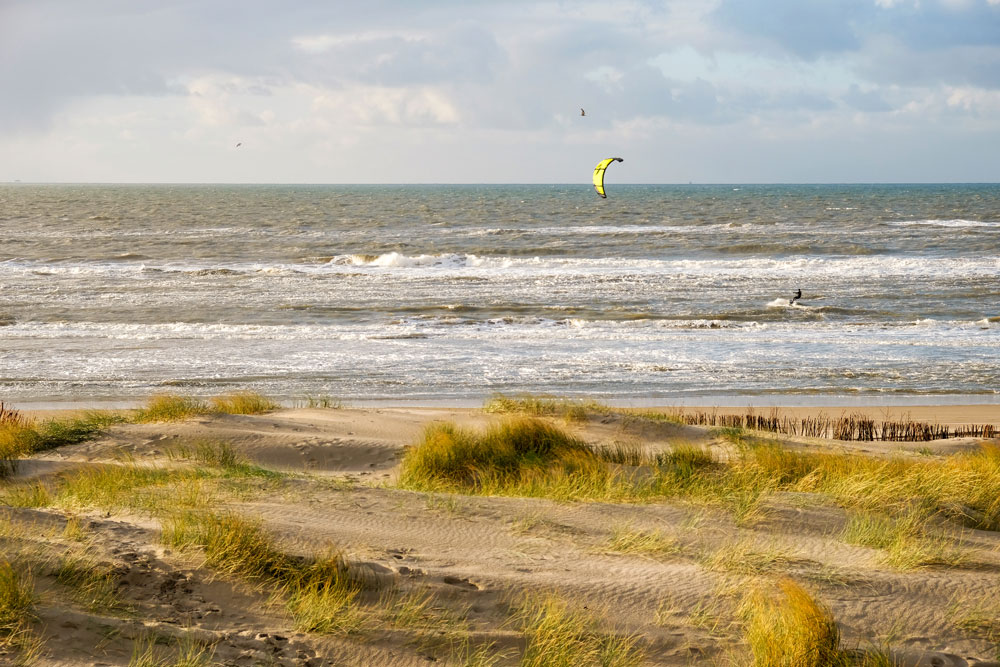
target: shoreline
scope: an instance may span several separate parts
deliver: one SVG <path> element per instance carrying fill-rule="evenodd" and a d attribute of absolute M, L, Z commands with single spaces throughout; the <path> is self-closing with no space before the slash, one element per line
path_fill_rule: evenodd
<path fill-rule="evenodd" d="M 922 404 L 892 405 L 723 405 L 704 404 L 700 405 L 608 405 L 623 412 L 649 412 L 695 414 L 741 415 L 752 414 L 763 416 L 775 415 L 796 420 L 822 418 L 836 419 L 845 416 L 858 416 L 880 421 L 911 421 L 955 427 L 992 424 L 1000 427 L 1000 404 L 980 403 L 944 404 L 927 402 Z M 471 400 L 466 402 L 442 401 L 433 404 L 356 402 L 329 408 L 308 408 L 302 405 L 283 404 L 277 412 L 293 412 L 297 410 L 310 409 L 359 412 L 366 414 L 393 413 L 417 416 L 432 413 L 481 414 L 484 402 Z M 30 416 L 45 418 L 88 410 L 125 410 L 141 407 L 140 402 L 112 402 L 84 401 L 69 403 L 31 403 L 19 404 L 5 401 L 5 405 Z"/>

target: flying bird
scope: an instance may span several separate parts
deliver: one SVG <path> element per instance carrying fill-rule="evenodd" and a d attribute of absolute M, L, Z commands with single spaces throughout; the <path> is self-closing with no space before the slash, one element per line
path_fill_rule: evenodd
<path fill-rule="evenodd" d="M 580 114 L 581 116 L 585 116 L 586 114 L 584 109 L 582 108 L 580 108 Z"/>
<path fill-rule="evenodd" d="M 236 148 L 240 148 L 238 147 L 242 146 L 242 142 L 240 142 L 236 144 Z"/>

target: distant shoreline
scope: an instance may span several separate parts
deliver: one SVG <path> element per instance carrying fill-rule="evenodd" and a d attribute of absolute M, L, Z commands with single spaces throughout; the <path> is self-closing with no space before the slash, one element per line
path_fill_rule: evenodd
<path fill-rule="evenodd" d="M 723 415 L 751 413 L 764 416 L 773 414 L 793 419 L 815 418 L 821 416 L 829 418 L 851 415 L 886 421 L 909 420 L 950 426 L 991 424 L 1000 426 L 1000 403 L 935 403 L 926 396 L 921 404 L 891 405 L 856 404 L 806 405 L 797 404 L 769 405 L 760 404 L 724 405 L 703 402 L 699 405 L 684 405 L 663 403 L 644 405 L 626 405 L 606 403 L 612 407 L 626 411 L 696 414 L 700 412 Z M 332 410 L 345 409 L 375 414 L 381 410 L 400 411 L 417 413 L 438 411 L 479 412 L 485 402 L 470 399 L 469 401 L 441 401 L 437 402 L 401 401 L 385 402 L 363 401 L 344 401 L 341 408 L 327 408 Z M 5 405 L 34 416 L 45 416 L 85 410 L 124 410 L 139 407 L 142 402 L 107 401 L 44 402 L 23 403 L 6 400 Z M 298 402 L 282 402 L 282 410 L 293 410 L 305 407 Z"/>

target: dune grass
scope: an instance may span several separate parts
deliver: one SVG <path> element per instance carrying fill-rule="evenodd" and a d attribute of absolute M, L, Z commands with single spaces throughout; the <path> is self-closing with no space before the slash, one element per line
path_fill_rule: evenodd
<path fill-rule="evenodd" d="M 167 453 L 170 458 L 177 459 L 187 459 L 219 470 L 224 477 L 278 479 L 284 477 L 282 473 L 253 464 L 250 460 L 239 452 L 229 443 L 225 441 L 207 440 L 197 440 L 189 444 L 185 443 L 172 448 Z"/>
<path fill-rule="evenodd" d="M 107 411 L 87 411 L 79 415 L 64 418 L 41 420 L 31 420 L 8 408 L 3 408 L 3 417 L 0 421 L 0 479 L 11 475 L 16 470 L 16 460 L 37 452 L 86 441 L 95 437 L 112 425 L 126 421 L 122 416 Z"/>
<path fill-rule="evenodd" d="M 757 575 L 775 571 L 787 565 L 793 561 L 792 555 L 786 551 L 774 545 L 759 546 L 751 540 L 743 539 L 724 543 L 716 549 L 705 554 L 702 559 L 703 564 L 710 569 L 731 572 L 744 575 Z"/>
<path fill-rule="evenodd" d="M 118 585 L 120 581 L 120 571 L 109 563 L 103 563 L 86 554 L 69 552 L 60 557 L 54 572 L 57 582 L 69 589 L 74 600 L 90 611 L 104 613 L 115 611 L 121 608 L 121 597 L 118 591 Z"/>
<path fill-rule="evenodd" d="M 587 499 L 620 500 L 635 499 L 649 492 L 649 484 L 635 481 L 619 471 L 614 471 L 589 446 L 557 427 L 539 418 L 518 416 L 492 425 L 483 433 L 458 428 L 450 423 L 434 424 L 426 428 L 422 441 L 407 451 L 402 462 L 399 483 L 403 488 L 433 492 L 545 497 L 567 500 Z"/>
<path fill-rule="evenodd" d="M 744 627 L 744 639 L 750 651 L 754 667 L 889 667 L 895 663 L 887 652 L 879 650 L 846 650 L 842 648 L 839 629 L 829 609 L 791 579 L 783 579 L 774 584 L 759 580 L 744 597 L 740 609 Z"/>
<path fill-rule="evenodd" d="M 256 392 L 248 391 L 238 391 L 211 398 L 210 403 L 212 411 L 227 414 L 250 415 L 263 414 L 277 409 L 281 407 L 278 403 Z"/>
<path fill-rule="evenodd" d="M 9 646 L 19 646 L 35 617 L 36 597 L 31 573 L 13 564 L 4 557 L 0 557 L 0 647 Z"/>
<path fill-rule="evenodd" d="M 582 422 L 587 421 L 591 413 L 605 414 L 611 411 L 609 407 L 592 400 L 576 400 L 553 397 L 524 394 L 513 397 L 498 394 L 493 396 L 485 402 L 483 410 L 488 413 L 559 417 L 571 422 Z"/>
<path fill-rule="evenodd" d="M 778 583 L 777 590 L 771 590 L 762 585 L 753 588 L 743 601 L 741 612 L 745 622 L 744 637 L 753 657 L 755 667 L 831 667 L 851 664 L 840 648 L 840 633 L 830 611 L 811 597 L 803 588 L 791 580 L 785 579 Z"/>
<path fill-rule="evenodd" d="M 897 569 L 907 570 L 933 566 L 959 567 L 970 563 L 970 557 L 967 551 L 953 545 L 949 539 L 933 534 L 927 518 L 911 513 L 895 517 L 880 513 L 868 512 L 851 512 L 840 536 L 846 543 L 880 549 L 882 562 Z"/>
<path fill-rule="evenodd" d="M 219 664 L 212 660 L 213 652 L 209 647 L 196 640 L 186 637 L 170 641 L 153 633 L 148 633 L 140 636 L 135 640 L 128 667 L 208 667 Z M 168 651 L 162 644 L 174 644 L 176 651 Z M 171 657 L 163 654 L 174 653 Z"/>
<path fill-rule="evenodd" d="M 681 443 L 654 457 L 631 448 L 592 448 L 541 418 L 517 415 L 477 433 L 445 422 L 426 428 L 422 440 L 406 451 L 401 468 L 399 486 L 420 491 L 546 497 L 563 500 L 599 500 L 623 502 L 644 502 L 659 498 L 680 498 L 723 507 L 741 524 L 759 519 L 768 498 L 778 492 L 799 492 L 816 494 L 846 508 L 861 511 L 880 511 L 896 517 L 912 513 L 919 517 L 942 516 L 968 526 L 990 530 L 1000 530 L 1000 447 L 991 445 L 943 459 L 882 458 L 859 455 L 794 451 L 771 441 L 762 441 L 737 428 L 727 436 L 737 447 L 726 460 L 720 460 L 708 449 Z"/>
<path fill-rule="evenodd" d="M 667 558 L 681 554 L 685 550 L 676 538 L 665 535 L 659 531 L 651 531 L 635 530 L 628 526 L 616 526 L 606 545 L 605 549 L 618 553 L 639 555 L 654 558 Z"/>
<path fill-rule="evenodd" d="M 250 391 L 237 391 L 204 400 L 194 397 L 168 393 L 151 396 L 147 401 L 146 405 L 133 411 L 131 420 L 137 423 L 166 422 L 179 421 L 214 414 L 231 414 L 252 415 L 265 413 L 280 408 L 279 404 L 263 395 Z"/>
<path fill-rule="evenodd" d="M 136 409 L 133 413 L 132 420 L 137 423 L 166 422 L 183 420 L 206 415 L 210 412 L 208 405 L 199 399 L 175 394 L 159 394 L 150 397 L 144 407 Z"/>
<path fill-rule="evenodd" d="M 554 593 L 527 595 L 515 609 L 514 620 L 524 634 L 526 642 L 521 661 L 521 667 L 573 667 L 591 665 L 622 667 L 636 667 L 644 661 L 644 653 L 639 644 L 639 637 L 634 635 L 614 635 L 600 632 L 596 618 L 586 610 L 574 607 Z"/>
<path fill-rule="evenodd" d="M 363 618 L 355 599 L 368 584 L 365 578 L 352 571 L 345 560 L 337 553 L 301 558 L 291 556 L 281 550 L 260 523 L 237 515 L 187 512 L 164 519 L 161 537 L 163 543 L 183 550 L 197 547 L 203 550 L 207 564 L 217 570 L 252 582 L 274 585 L 280 589 L 298 630 L 326 634 L 349 632 L 358 628 Z"/>

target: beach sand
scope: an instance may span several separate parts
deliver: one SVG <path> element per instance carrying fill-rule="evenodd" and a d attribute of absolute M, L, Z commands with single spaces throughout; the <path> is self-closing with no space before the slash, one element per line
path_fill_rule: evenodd
<path fill-rule="evenodd" d="M 254 464 L 287 473 L 279 478 L 213 487 L 211 509 L 257 520 L 286 553 L 305 556 L 334 548 L 382 587 L 358 599 L 369 620 L 350 631 L 328 635 L 299 631 L 271 588 L 217 572 L 196 550 L 180 551 L 160 543 L 161 516 L 131 508 L 0 507 L 0 543 L 7 553 L 70 552 L 84 545 L 88 556 L 115 569 L 120 610 L 89 607 L 58 583 L 52 571 L 35 576 L 40 598 L 34 629 L 42 644 L 38 665 L 127 665 L 143 641 L 168 655 L 182 639 L 206 647 L 214 665 L 350 665 L 517 664 L 527 641 L 513 609 L 529 593 L 549 592 L 590 616 L 606 636 L 637 636 L 648 665 L 728 664 L 746 654 L 737 609 L 740 592 L 757 580 L 792 577 L 832 610 L 846 647 L 888 646 L 907 665 L 997 665 L 1000 636 L 1000 533 L 968 529 L 959 538 L 975 565 L 901 570 L 883 565 L 877 549 L 851 545 L 838 538 L 848 514 L 835 504 L 794 493 L 773 494 L 759 518 L 738 525 L 727 511 L 679 500 L 636 504 L 417 493 L 393 487 L 403 450 L 416 442 L 428 423 L 447 422 L 478 429 L 502 417 L 474 409 L 414 408 L 287 409 L 256 416 L 217 415 L 179 422 L 114 425 L 97 439 L 36 454 L 18 465 L 17 472 L 0 489 L 31 482 L 53 483 L 59 475 L 90 466 L 143 465 L 171 469 L 183 465 L 176 452 L 201 442 L 223 442 Z M 722 449 L 724 445 L 711 429 L 631 419 L 616 413 L 559 425 L 594 444 L 629 443 L 656 452 L 681 442 Z M 930 459 L 981 446 L 975 438 L 913 443 L 853 443 L 793 438 L 787 447 Z M 868 407 L 866 414 L 954 424 L 1000 424 L 1000 405 Z M 674 553 L 623 553 L 610 547 L 615 533 L 661 534 L 678 547 Z M 754 570 L 721 566 L 713 554 L 738 547 L 748 554 L 772 554 L 771 563 Z M 789 417 L 861 413 L 860 408 L 778 408 Z M 432 599 L 424 610 L 403 615 L 401 600 Z M 81 526 L 83 536 L 70 537 L 67 520 Z"/>

